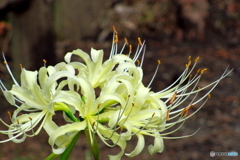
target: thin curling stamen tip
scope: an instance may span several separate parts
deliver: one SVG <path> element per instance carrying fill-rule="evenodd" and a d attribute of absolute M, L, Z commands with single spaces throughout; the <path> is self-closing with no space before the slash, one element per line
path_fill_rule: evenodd
<path fill-rule="evenodd" d="M 195 60 L 194 62 L 197 63 L 200 58 L 199 55 Z"/>
<path fill-rule="evenodd" d="M 159 60 L 157 60 L 158 65 L 162 64 L 161 63 L 161 61 Z"/>
<path fill-rule="evenodd" d="M 203 69 L 199 72 L 202 74 L 206 71 L 207 71 L 207 68 Z"/>
<path fill-rule="evenodd" d="M 125 36 L 124 40 L 127 46 L 128 45 L 129 45 L 127 38 Z"/>
<path fill-rule="evenodd" d="M 141 38 L 139 36 L 138 41 L 139 45 L 142 46 L 143 45 L 141 41 Z"/>
<path fill-rule="evenodd" d="M 118 33 L 114 25 L 113 26 L 113 30 L 115 34 L 119 34 Z"/>
<path fill-rule="evenodd" d="M 113 36 L 116 37 L 114 39 L 114 43 L 118 43 L 119 42 L 118 37 L 118 35 Z"/>

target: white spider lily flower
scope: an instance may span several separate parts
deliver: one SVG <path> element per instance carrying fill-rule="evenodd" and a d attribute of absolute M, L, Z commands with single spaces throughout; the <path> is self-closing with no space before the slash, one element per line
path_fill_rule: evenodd
<path fill-rule="evenodd" d="M 33 72 L 22 69 L 21 78 L 21 85 L 15 80 L 10 70 L 8 65 L 6 65 L 15 84 L 11 90 L 7 90 L 5 86 L 1 83 L 1 88 L 8 102 L 18 108 L 11 117 L 12 124 L 8 125 L 1 120 L 10 130 L 0 132 L 7 135 L 11 138 L 2 142 L 10 140 L 16 140 L 20 136 L 24 137 L 18 141 L 20 142 L 24 140 L 26 136 L 32 136 L 37 134 L 43 126 L 49 136 L 49 143 L 51 146 L 54 154 L 62 154 L 71 143 L 74 138 L 79 132 L 84 131 L 94 154 L 94 148 L 98 150 L 96 136 L 105 144 L 110 147 L 120 146 L 121 151 L 116 155 L 110 155 L 109 158 L 113 160 L 121 159 L 124 154 L 130 157 L 136 156 L 142 151 L 145 146 L 145 136 L 154 137 L 154 144 L 148 146 L 149 153 L 153 154 L 157 152 L 161 153 L 164 148 L 163 139 L 174 139 L 188 137 L 192 135 L 176 137 L 168 137 L 168 135 L 176 131 L 182 126 L 185 121 L 199 111 L 207 101 L 210 96 L 210 92 L 216 87 L 218 83 L 230 73 L 226 70 L 220 78 L 206 86 L 201 88 L 197 88 L 198 83 L 206 69 L 199 69 L 193 74 L 199 57 L 192 61 L 189 56 L 185 69 L 178 79 L 171 85 L 163 90 L 155 92 L 151 91 L 151 84 L 156 76 L 161 61 L 157 61 L 157 66 L 154 74 L 148 85 L 144 85 L 142 82 L 144 74 L 142 68 L 145 52 L 145 43 L 138 39 L 139 43 L 135 54 L 132 54 L 132 48 L 126 40 L 122 49 L 118 52 L 118 38 L 117 33 L 115 30 L 112 47 L 109 59 L 103 62 L 103 50 L 99 50 L 91 49 L 91 57 L 86 53 L 80 49 L 67 53 L 65 57 L 66 63 L 62 62 L 55 66 L 43 67 L 38 71 Z M 61 126 L 56 125 L 52 117 L 58 109 L 64 112 L 63 119 L 69 123 Z M 127 142 L 131 140 L 132 136 L 137 136 L 138 143 L 131 153 L 125 153 Z M 84 63 L 73 61 L 71 59 L 72 55 L 76 55 L 80 57 Z M 129 46 L 129 52 L 126 56 L 123 53 L 125 46 Z M 41 124 L 38 130 L 34 132 L 34 128 L 37 124 Z M 191 115 L 189 110 L 193 110 L 195 105 L 198 106 Z M 30 112 L 27 114 L 18 115 L 22 111 Z M 207 92 L 199 97 L 199 92 L 204 91 Z M 176 129 L 170 130 L 174 125 L 179 125 Z M 30 130 L 33 134 L 28 134 Z M 100 93 L 96 94 L 97 89 Z M 94 155 L 97 157 L 98 153 Z"/>
<path fill-rule="evenodd" d="M 9 125 L 1 119 L 0 120 L 4 125 L 8 127 L 8 130 L 0 130 L 0 133 L 8 135 L 9 139 L 4 140 L 0 141 L 0 143 L 11 141 L 18 143 L 22 142 L 28 137 L 34 136 L 38 134 L 43 127 L 49 135 L 50 134 L 59 127 L 53 122 L 52 118 L 57 110 L 63 111 L 67 113 L 71 113 L 71 109 L 68 107 L 66 107 L 66 104 L 71 105 L 74 103 L 80 103 L 80 95 L 78 100 L 73 101 L 70 96 L 66 97 L 62 96 L 68 91 L 62 91 L 62 88 L 67 85 L 66 80 L 62 80 L 59 84 L 56 82 L 62 78 L 68 78 L 74 76 L 73 70 L 68 66 L 64 63 L 59 63 L 54 67 L 50 66 L 46 68 L 45 66 L 38 71 L 28 71 L 22 67 L 21 74 L 21 84 L 18 83 L 14 77 L 4 57 L 5 63 L 8 70 L 14 82 L 14 84 L 9 91 L 0 80 L 0 87 L 9 103 L 17 108 L 14 112 L 13 115 L 8 111 L 12 124 Z M 57 145 L 61 145 L 67 139 L 63 137 L 62 139 L 58 141 Z M 36 126 L 39 128 L 35 131 Z"/>

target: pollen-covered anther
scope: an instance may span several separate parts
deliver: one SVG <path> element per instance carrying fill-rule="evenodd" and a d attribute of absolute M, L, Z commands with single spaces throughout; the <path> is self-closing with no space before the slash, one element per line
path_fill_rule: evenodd
<path fill-rule="evenodd" d="M 183 108 L 180 114 L 183 116 L 187 111 L 186 112 L 187 108 L 185 108 L 187 107 Z"/>
<path fill-rule="evenodd" d="M 3 61 L 4 65 L 7 65 L 7 62 L 5 61 Z"/>
<path fill-rule="evenodd" d="M 175 101 L 177 94 L 175 91 L 174 93 L 170 99 L 169 104 L 171 104 Z"/>
<path fill-rule="evenodd" d="M 155 115 L 155 111 L 152 115 L 153 118 Z"/>
<path fill-rule="evenodd" d="M 93 122 L 92 125 L 93 128 L 95 126 L 95 122 Z"/>
<path fill-rule="evenodd" d="M 191 114 L 187 112 L 189 111 L 187 111 L 183 116 L 183 118 L 185 118 L 189 116 Z"/>
<path fill-rule="evenodd" d="M 186 63 L 186 68 L 187 68 L 191 65 L 191 61 L 188 61 L 187 65 Z"/>
<path fill-rule="evenodd" d="M 166 114 L 166 121 L 169 121 L 170 119 L 170 110 L 168 110 Z"/>
<path fill-rule="evenodd" d="M 192 79 L 193 76 L 191 75 L 190 74 L 189 79 Z"/>
<path fill-rule="evenodd" d="M 194 62 L 197 63 L 200 58 L 199 55 L 195 60 Z"/>
<path fill-rule="evenodd" d="M 33 118 L 29 117 L 28 118 L 32 121 L 32 119 Z"/>
<path fill-rule="evenodd" d="M 124 40 L 126 45 L 129 45 L 127 38 L 125 36 Z"/>
<path fill-rule="evenodd" d="M 196 72 L 197 74 L 201 72 L 201 68 L 199 68 Z"/>
<path fill-rule="evenodd" d="M 211 95 L 209 94 L 206 96 L 209 98 L 211 98 Z"/>
<path fill-rule="evenodd" d="M 191 108 L 195 105 L 190 105 L 186 108 L 186 112 L 190 110 L 190 108 Z"/>
<path fill-rule="evenodd" d="M 10 111 L 7 111 L 8 114 L 11 119 L 12 115 L 10 112 Z"/>
<path fill-rule="evenodd" d="M 129 53 L 132 53 L 132 45 L 129 45 Z"/>
<path fill-rule="evenodd" d="M 22 64 L 19 64 L 20 68 L 22 69 L 23 68 Z"/>
<path fill-rule="evenodd" d="M 43 61 L 45 65 L 47 62 L 44 58 Z"/>
<path fill-rule="evenodd" d="M 200 74 L 203 74 L 206 70 L 207 72 L 207 68 L 203 69 L 200 71 Z"/>
<path fill-rule="evenodd" d="M 136 60 L 137 64 L 138 67 L 140 64 L 140 60 Z"/>
<path fill-rule="evenodd" d="M 191 56 L 188 56 L 188 61 L 191 61 Z"/>
<path fill-rule="evenodd" d="M 141 38 L 139 36 L 138 41 L 139 45 L 142 46 L 143 45 L 141 41 Z"/>
<path fill-rule="evenodd" d="M 162 64 L 161 63 L 161 61 L 159 60 L 157 60 L 158 65 Z"/>
<path fill-rule="evenodd" d="M 115 35 L 114 38 L 114 43 L 118 43 L 119 42 L 118 35 Z"/>

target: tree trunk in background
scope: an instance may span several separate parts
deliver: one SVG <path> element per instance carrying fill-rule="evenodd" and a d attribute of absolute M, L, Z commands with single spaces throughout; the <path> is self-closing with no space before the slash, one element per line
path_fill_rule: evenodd
<path fill-rule="evenodd" d="M 109 8 L 108 8 L 111 3 L 111 1 L 107 0 L 69 0 L 71 1 L 63 0 L 56 0 L 55 3 L 55 27 L 57 35 L 58 36 L 60 40 L 67 39 L 78 41 L 82 39 L 83 38 L 91 38 L 97 35 L 96 33 L 101 29 L 104 22 L 106 18 L 106 12 L 108 12 Z"/>
<path fill-rule="evenodd" d="M 52 0 L 31 0 L 29 6 L 25 11 L 18 12 L 14 12 L 10 13 L 10 18 L 13 29 L 12 33 L 11 50 L 13 61 L 13 70 L 16 74 L 14 75 L 19 75 L 20 68 L 18 64 L 22 64 L 24 68 L 33 70 L 37 69 L 43 65 L 43 59 L 47 59 L 47 64 L 55 64 L 55 54 L 53 26 L 53 7 Z"/>

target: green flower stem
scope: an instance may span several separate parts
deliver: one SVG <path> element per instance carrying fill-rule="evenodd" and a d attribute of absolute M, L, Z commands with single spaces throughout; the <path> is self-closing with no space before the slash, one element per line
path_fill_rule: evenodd
<path fill-rule="evenodd" d="M 66 104 L 62 103 L 55 103 L 54 108 L 55 111 L 64 111 L 67 116 L 74 122 L 79 122 L 79 120 L 73 115 L 71 110 L 70 109 Z"/>
<path fill-rule="evenodd" d="M 89 132 L 88 130 L 85 130 L 85 134 L 87 138 L 89 146 L 90 146 L 91 150 L 95 160 L 99 160 L 99 149 L 96 137 L 95 135 L 91 136 L 93 137 L 93 142 L 91 142 Z"/>
<path fill-rule="evenodd" d="M 58 160 L 67 160 L 69 158 L 70 154 L 78 139 L 80 134 L 80 131 L 73 139 L 69 146 L 67 148 L 61 155 L 59 154 L 55 154 L 53 153 L 48 156 L 45 160 L 53 160 L 59 156 L 60 156 L 60 159 Z M 73 115 L 71 110 L 70 109 L 66 104 L 62 103 L 55 103 L 54 108 L 55 111 L 62 111 L 74 122 L 79 122 L 79 120 Z"/>
<path fill-rule="evenodd" d="M 67 160 L 69 158 L 70 154 L 76 143 L 79 137 L 81 132 L 78 132 L 74 138 L 73 139 L 69 146 L 67 148 L 61 155 L 59 160 Z"/>
<path fill-rule="evenodd" d="M 49 155 L 45 160 L 53 160 L 59 156 L 59 154 L 55 154 L 53 153 Z"/>

